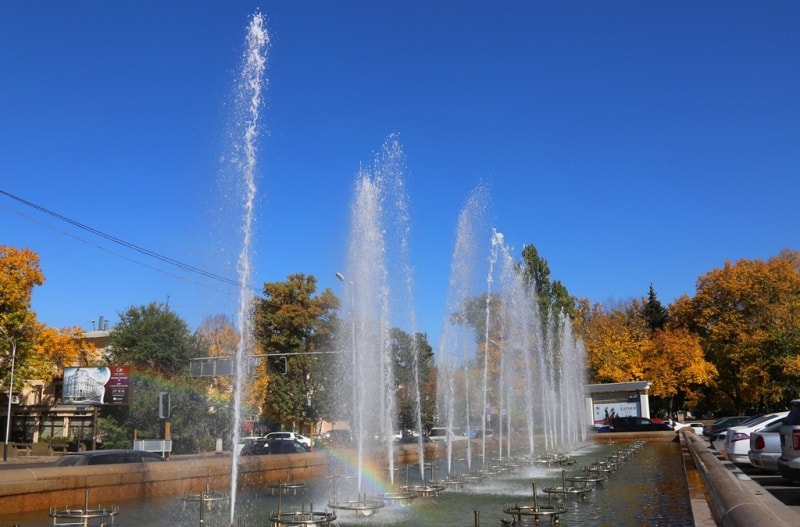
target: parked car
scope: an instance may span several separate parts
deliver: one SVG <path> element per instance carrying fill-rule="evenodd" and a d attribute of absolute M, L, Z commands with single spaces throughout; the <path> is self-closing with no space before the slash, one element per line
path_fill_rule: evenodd
<path fill-rule="evenodd" d="M 724 450 L 726 458 L 734 463 L 743 464 L 749 464 L 749 459 L 748 454 L 750 447 L 750 436 L 753 432 L 757 432 L 774 423 L 780 421 L 788 415 L 788 411 L 783 411 L 764 415 L 756 419 L 751 420 L 742 425 L 729 427 L 726 432 L 726 437 L 724 445 Z"/>
<path fill-rule="evenodd" d="M 404 444 L 417 444 L 421 441 L 419 435 L 403 435 L 397 443 Z M 421 439 L 423 443 L 431 442 L 431 439 L 427 436 L 423 435 Z"/>
<path fill-rule="evenodd" d="M 648 418 L 644 417 L 628 416 L 616 417 L 613 422 L 609 431 L 612 432 L 639 431 L 659 431 L 672 430 L 670 426 L 662 422 L 655 422 Z"/>
<path fill-rule="evenodd" d="M 727 432 L 730 427 L 735 426 L 747 426 L 761 418 L 765 414 L 757 414 L 746 419 L 737 425 L 732 425 L 722 430 L 717 431 L 711 434 L 709 438 L 711 444 L 718 452 L 725 452 L 725 444 L 727 437 Z"/>
<path fill-rule="evenodd" d="M 304 453 L 310 451 L 310 447 L 294 439 L 270 439 L 260 438 L 256 440 L 247 442 L 242 449 L 240 455 L 242 456 L 265 455 L 269 455 L 293 453 Z"/>
<path fill-rule="evenodd" d="M 489 429 L 476 428 L 471 431 L 470 436 L 471 438 L 475 438 L 479 439 L 485 437 L 489 437 L 493 436 L 493 430 Z"/>
<path fill-rule="evenodd" d="M 266 439 L 262 437 L 257 438 L 248 438 L 248 440 L 242 443 L 239 453 L 240 456 L 267 455 L 269 454 L 269 445 Z"/>
<path fill-rule="evenodd" d="M 748 453 L 750 464 L 764 471 L 771 472 L 778 472 L 777 461 L 781 454 L 780 433 L 780 428 L 784 423 L 783 419 L 750 435 L 750 449 Z"/>
<path fill-rule="evenodd" d="M 446 427 L 435 427 L 430 430 L 428 435 L 429 439 L 433 442 L 446 442 L 448 439 L 448 431 Z M 458 428 L 451 429 L 449 437 L 450 441 L 465 440 L 468 438 L 463 435 Z"/>
<path fill-rule="evenodd" d="M 156 453 L 138 450 L 110 449 L 108 450 L 99 450 L 69 453 L 65 453 L 56 461 L 55 466 L 76 466 L 129 463 L 140 463 L 164 461 L 163 457 Z"/>
<path fill-rule="evenodd" d="M 777 467 L 781 475 L 785 478 L 795 481 L 800 482 L 800 399 L 792 400 L 790 411 L 779 430 L 781 447 L 781 455 L 777 462 Z"/>
<path fill-rule="evenodd" d="M 398 443 L 416 443 L 419 436 L 418 431 L 409 429 L 405 429 L 394 435 L 394 441 Z"/>
<path fill-rule="evenodd" d="M 292 440 L 297 441 L 303 444 L 310 449 L 311 445 L 311 441 L 310 438 L 294 432 L 287 432 L 283 431 L 281 432 L 274 432 L 268 433 L 265 437 L 265 439 L 270 440 Z"/>
<path fill-rule="evenodd" d="M 286 440 L 282 439 L 280 440 L 268 440 L 267 442 L 269 446 L 269 452 L 272 456 L 274 454 L 305 453 L 311 451 L 310 447 L 303 443 L 297 440 Z"/>
<path fill-rule="evenodd" d="M 694 433 L 698 435 L 702 435 L 704 428 L 704 424 L 699 422 L 681 423 L 675 421 L 673 427 L 676 431 L 680 430 L 684 428 L 690 428 Z"/>
<path fill-rule="evenodd" d="M 720 432 L 725 431 L 728 427 L 742 424 L 752 417 L 748 416 L 730 416 L 728 417 L 723 417 L 712 423 L 704 425 L 703 435 L 709 438 L 712 443 L 716 439 Z"/>
<path fill-rule="evenodd" d="M 332 429 L 322 434 L 321 439 L 322 443 L 331 446 L 349 446 L 352 441 L 352 435 L 349 429 Z"/>
<path fill-rule="evenodd" d="M 264 438 L 256 436 L 248 436 L 240 438 L 239 442 L 237 446 L 237 453 L 240 455 L 245 446 L 254 441 L 260 440 Z"/>

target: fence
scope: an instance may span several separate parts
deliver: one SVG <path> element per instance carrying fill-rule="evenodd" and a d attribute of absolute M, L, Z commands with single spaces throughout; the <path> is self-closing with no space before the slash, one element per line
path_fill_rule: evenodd
<path fill-rule="evenodd" d="M 144 440 L 134 440 L 134 444 L 133 446 L 134 450 L 142 450 L 144 451 L 161 453 L 161 455 L 166 457 L 166 454 L 170 453 L 172 449 L 172 440 L 146 439 Z"/>

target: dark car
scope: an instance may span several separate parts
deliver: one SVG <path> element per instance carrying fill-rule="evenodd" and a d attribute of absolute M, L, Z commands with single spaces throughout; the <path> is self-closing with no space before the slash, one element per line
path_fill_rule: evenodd
<path fill-rule="evenodd" d="M 301 453 L 310 452 L 310 448 L 296 440 L 278 439 L 266 439 L 261 438 L 247 442 L 243 447 L 239 456 L 268 455 L 294 453 Z"/>
<path fill-rule="evenodd" d="M 331 446 L 349 446 L 352 442 L 352 436 L 350 430 L 346 429 L 332 429 L 322 435 L 320 439 L 323 444 Z"/>
<path fill-rule="evenodd" d="M 478 438 L 489 437 L 493 436 L 493 430 L 489 429 L 475 428 L 477 429 L 472 430 L 470 434 L 470 438 Z"/>
<path fill-rule="evenodd" d="M 412 435 L 403 435 L 397 442 L 401 444 L 418 444 L 420 441 L 420 437 Z M 423 435 L 421 439 L 422 443 L 427 443 L 432 442 L 427 436 Z"/>
<path fill-rule="evenodd" d="M 662 422 L 661 423 L 655 422 L 648 418 L 644 417 L 625 416 L 623 417 L 616 417 L 610 430 L 612 432 L 635 431 L 659 431 L 672 430 L 670 427 Z"/>
<path fill-rule="evenodd" d="M 703 433 L 704 436 L 708 437 L 711 442 L 715 441 L 718 437 L 720 433 L 725 431 L 730 427 L 737 426 L 752 418 L 749 416 L 730 416 L 728 417 L 721 418 L 711 424 L 704 426 Z"/>
<path fill-rule="evenodd" d="M 71 453 L 66 453 L 56 461 L 55 466 L 77 466 L 130 463 L 141 463 L 165 461 L 161 455 L 151 452 L 138 450 L 110 449 L 108 450 L 100 450 Z"/>

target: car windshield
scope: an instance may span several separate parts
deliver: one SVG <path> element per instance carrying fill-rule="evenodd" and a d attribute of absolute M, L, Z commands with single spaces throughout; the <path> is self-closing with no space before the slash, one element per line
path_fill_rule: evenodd
<path fill-rule="evenodd" d="M 763 415 L 746 421 L 742 423 L 742 426 L 754 426 L 773 418 L 775 416 L 770 414 L 771 415 Z"/>
<path fill-rule="evenodd" d="M 82 464 L 86 464 L 87 460 L 86 456 L 76 455 L 68 455 L 63 456 L 57 460 L 55 466 L 73 466 Z"/>
<path fill-rule="evenodd" d="M 781 425 L 782 427 L 785 423 L 786 422 L 782 419 L 764 428 L 759 432 L 763 433 L 767 432 L 770 433 L 775 432 L 779 432 Z"/>

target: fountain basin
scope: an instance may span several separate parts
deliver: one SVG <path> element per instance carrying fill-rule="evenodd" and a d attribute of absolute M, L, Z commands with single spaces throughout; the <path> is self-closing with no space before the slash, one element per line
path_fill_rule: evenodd
<path fill-rule="evenodd" d="M 126 464 L 64 467 L 42 467 L 3 470 L 0 485 L 0 509 L 6 514 L 43 510 L 48 510 L 54 506 L 65 506 L 83 502 L 84 492 L 90 491 L 93 500 L 106 503 L 165 496 L 178 496 L 202 493 L 211 484 L 210 492 L 228 491 L 231 478 L 231 458 L 227 456 L 200 458 L 186 458 L 175 456 L 170 460 L 162 463 Z M 328 469 L 328 457 L 323 452 L 250 457 L 239 465 L 239 479 L 241 488 L 250 488 L 285 481 L 288 473 L 293 481 L 306 481 L 324 476 Z"/>
<path fill-rule="evenodd" d="M 203 491 L 209 482 L 213 482 L 212 492 L 229 490 L 231 473 L 231 456 L 227 454 L 204 457 L 172 456 L 170 461 L 161 463 L 85 466 L 69 467 L 68 471 L 60 467 L 43 467 L 11 469 L 4 470 L 0 488 L 0 509 L 6 514 L 36 511 L 48 511 L 53 507 L 82 503 L 85 490 L 90 490 L 93 499 L 105 503 L 165 496 L 180 496 Z M 266 456 L 249 456 L 239 464 L 240 488 L 254 488 L 287 481 L 304 482 L 329 475 L 329 458 L 324 450 L 309 453 Z M 396 466 L 416 463 L 418 459 L 417 445 L 397 445 L 394 450 Z M 617 442 L 624 443 L 643 438 L 635 433 L 597 434 L 589 438 L 599 443 Z M 425 460 L 446 457 L 446 444 L 426 443 L 425 448 Z M 675 439 L 674 432 L 649 433 L 647 441 L 671 441 Z M 379 449 L 369 454 L 377 463 L 386 463 L 385 449 Z M 466 448 L 466 440 L 453 445 L 455 452 L 462 453 Z M 347 456 L 347 449 L 337 449 L 337 456 Z M 481 444 L 473 439 L 473 452 Z M 465 481 L 471 479 L 465 475 Z"/>

